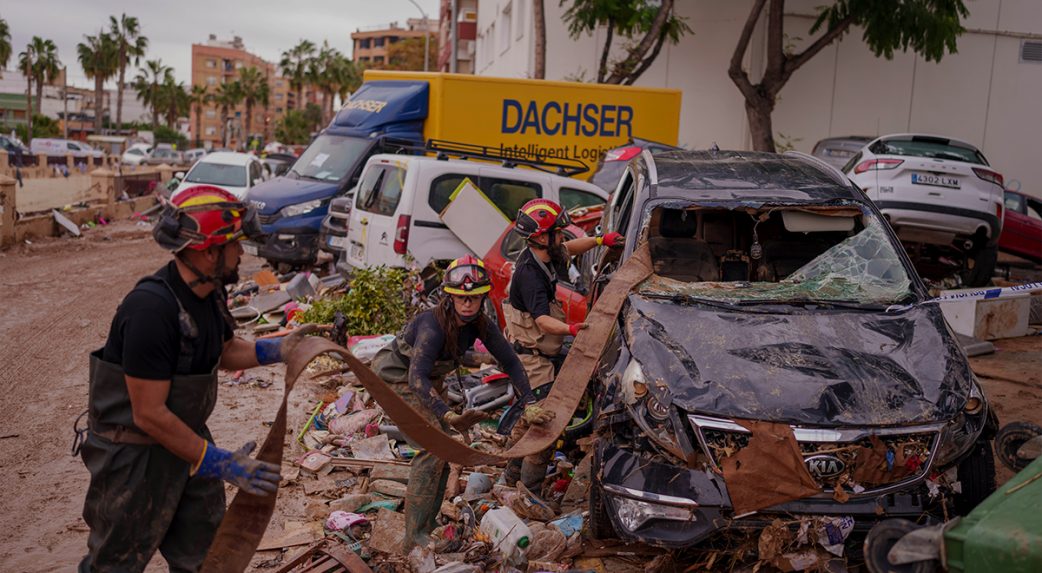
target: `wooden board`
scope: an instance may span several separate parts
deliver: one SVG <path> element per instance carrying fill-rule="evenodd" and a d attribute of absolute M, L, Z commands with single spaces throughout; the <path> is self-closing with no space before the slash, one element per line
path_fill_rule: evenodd
<path fill-rule="evenodd" d="M 469 178 L 465 178 L 451 195 L 449 203 L 441 213 L 440 218 L 459 239 L 477 256 L 482 257 L 491 249 L 502 234 L 511 224 L 510 220 Z"/>

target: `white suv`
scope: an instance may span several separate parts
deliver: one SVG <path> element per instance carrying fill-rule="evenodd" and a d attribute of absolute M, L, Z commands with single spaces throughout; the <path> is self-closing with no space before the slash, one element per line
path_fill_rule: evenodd
<path fill-rule="evenodd" d="M 507 219 L 513 220 L 519 208 L 529 200 L 541 197 L 558 202 L 569 209 L 604 204 L 609 195 L 598 186 L 576 179 L 529 168 L 503 166 L 488 162 L 378 153 L 368 160 L 354 193 L 355 200 L 350 212 L 346 238 L 336 238 L 342 254 L 337 267 L 347 274 L 351 268 L 382 265 L 405 268 L 407 255 L 422 268 L 434 261 L 449 261 L 469 253 L 482 257 L 487 253 L 473 253 L 441 218 L 454 193 L 467 178 L 483 193 Z"/>
<path fill-rule="evenodd" d="M 970 286 L 982 286 L 990 281 L 997 259 L 997 244 L 1003 220 L 1003 176 L 991 168 L 983 154 L 971 144 L 946 137 L 918 134 L 895 134 L 880 137 L 870 142 L 845 165 L 843 170 L 880 209 L 917 263 L 921 274 L 928 275 L 946 270 L 958 270 L 964 283 Z"/>

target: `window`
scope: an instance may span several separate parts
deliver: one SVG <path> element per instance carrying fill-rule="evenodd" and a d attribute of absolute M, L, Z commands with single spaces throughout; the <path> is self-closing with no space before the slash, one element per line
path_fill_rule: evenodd
<path fill-rule="evenodd" d="M 252 161 L 249 166 L 250 182 L 251 186 L 260 183 L 263 179 L 261 164 L 256 161 Z"/>
<path fill-rule="evenodd" d="M 70 142 L 68 142 L 67 145 L 67 149 L 70 150 L 75 151 L 79 151 L 80 149 L 77 145 Z"/>
<path fill-rule="evenodd" d="M 209 86 L 213 86 L 216 85 L 217 81 L 217 77 L 213 76 L 207 76 L 206 81 Z"/>
<path fill-rule="evenodd" d="M 1023 197 L 1014 193 L 1006 192 L 1004 196 L 1005 209 L 1019 213 L 1025 213 Z"/>
<path fill-rule="evenodd" d="M 276 113 L 281 113 L 283 112 L 283 108 L 281 107 L 276 107 L 275 110 Z"/>
<path fill-rule="evenodd" d="M 216 110 L 214 109 L 207 109 L 205 113 L 206 118 L 211 119 L 215 119 L 216 117 Z"/>
<path fill-rule="evenodd" d="M 567 210 L 583 207 L 590 207 L 604 204 L 604 200 L 591 192 L 570 188 L 560 188 L 560 194 L 561 204 Z"/>
<path fill-rule="evenodd" d="M 987 162 L 983 155 L 976 149 L 947 139 L 927 136 L 913 136 L 909 139 L 893 138 L 879 140 L 871 146 L 870 151 L 878 155 L 896 155 L 908 157 L 921 157 L 954 160 L 988 166 Z"/>
<path fill-rule="evenodd" d="M 384 62 L 384 56 L 380 55 L 373 57 L 373 62 L 379 64 L 385 63 Z"/>
<path fill-rule="evenodd" d="M 512 222 L 516 217 L 517 211 L 528 201 L 542 196 L 541 186 L 537 183 L 497 178 L 485 178 L 460 174 L 448 174 L 437 177 L 432 183 L 428 203 L 435 212 L 440 213 L 448 206 L 449 198 L 466 177 L 470 179 Z"/>
<path fill-rule="evenodd" d="M 205 130 L 205 135 L 210 136 L 216 135 L 216 127 L 206 127 Z"/>
<path fill-rule="evenodd" d="M 403 169 L 391 166 L 373 166 L 366 173 L 358 188 L 356 205 L 359 209 L 381 215 L 388 216 L 393 215 L 400 201 L 405 174 Z"/>
<path fill-rule="evenodd" d="M 361 49 L 369 49 L 371 46 L 371 41 L 369 38 L 365 38 L 358 41 L 359 47 Z"/>
<path fill-rule="evenodd" d="M 282 101 L 284 97 L 284 94 L 280 93 L 276 93 L 278 94 L 275 94 L 275 100 L 278 101 Z"/>
<path fill-rule="evenodd" d="M 526 4 L 526 0 L 515 0 L 517 4 L 517 8 L 515 16 L 515 36 L 518 41 L 523 38 L 525 30 L 525 18 L 527 11 Z"/>
<path fill-rule="evenodd" d="M 388 38 L 388 42 L 391 44 L 395 44 L 399 41 L 399 37 L 395 36 L 391 36 Z"/>
<path fill-rule="evenodd" d="M 373 46 L 378 48 L 379 47 L 383 47 L 385 43 L 385 38 L 382 37 L 378 37 L 373 39 Z"/>
<path fill-rule="evenodd" d="M 205 65 L 208 68 L 216 68 L 217 64 L 216 60 L 211 59 L 207 59 Z"/>
<path fill-rule="evenodd" d="M 195 165 L 185 177 L 185 182 L 194 183 L 243 187 L 247 186 L 247 171 L 246 166 L 201 162 Z"/>
<path fill-rule="evenodd" d="M 501 13 L 499 27 L 502 32 L 498 46 L 500 53 L 505 52 L 510 46 L 510 36 L 512 28 L 512 3 L 508 1 Z"/>
<path fill-rule="evenodd" d="M 283 87 L 284 83 L 283 80 L 280 79 L 275 81 L 275 85 L 278 89 L 279 88 Z"/>

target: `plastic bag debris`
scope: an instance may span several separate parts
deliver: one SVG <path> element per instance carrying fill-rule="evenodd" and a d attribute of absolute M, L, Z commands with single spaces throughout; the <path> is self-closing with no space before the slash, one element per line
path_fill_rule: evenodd
<path fill-rule="evenodd" d="M 343 511 L 333 511 L 326 520 L 325 529 L 332 531 L 344 531 L 356 525 L 368 524 L 368 520 L 365 516 L 355 513 L 351 513 Z"/>

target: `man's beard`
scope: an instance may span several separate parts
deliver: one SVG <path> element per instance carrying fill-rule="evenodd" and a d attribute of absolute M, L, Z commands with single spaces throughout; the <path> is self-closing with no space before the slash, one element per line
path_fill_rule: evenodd
<path fill-rule="evenodd" d="M 562 244 L 561 244 L 546 248 L 550 257 L 552 265 L 557 269 L 567 269 L 570 259 L 567 248 Z"/>
<path fill-rule="evenodd" d="M 227 285 L 233 285 L 239 282 L 240 278 L 237 265 L 235 268 L 230 269 L 226 269 L 224 273 L 220 277 L 222 284 Z"/>

